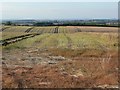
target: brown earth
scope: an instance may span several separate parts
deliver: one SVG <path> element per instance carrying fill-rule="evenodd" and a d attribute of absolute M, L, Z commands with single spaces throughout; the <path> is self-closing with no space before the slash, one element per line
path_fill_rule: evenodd
<path fill-rule="evenodd" d="M 105 88 L 103 87 L 117 88 L 118 82 L 118 59 L 117 52 L 111 51 L 104 53 L 104 55 L 97 55 L 96 58 L 93 54 L 93 56 L 89 55 L 85 56 L 86 51 L 84 54 L 75 53 L 75 51 L 71 51 L 65 52 L 57 50 L 53 50 L 50 52 L 51 50 L 43 50 L 35 49 L 29 48 L 31 49 L 8 51 L 3 50 L 2 73 L 2 84 L 3 88 L 89 88 L 100 87 Z"/>

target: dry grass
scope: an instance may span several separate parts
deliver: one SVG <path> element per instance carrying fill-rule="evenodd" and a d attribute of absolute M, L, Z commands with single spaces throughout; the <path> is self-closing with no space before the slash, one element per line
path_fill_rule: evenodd
<path fill-rule="evenodd" d="M 94 32 L 96 33 L 81 32 L 77 32 L 77 28 L 79 28 L 84 31 L 90 30 L 97 31 L 103 31 L 105 30 L 116 31 L 116 28 L 94 27 L 60 27 L 59 33 L 58 34 L 45 33 L 49 32 L 50 28 L 52 28 L 51 31 L 54 27 L 50 27 L 43 28 L 45 27 L 36 27 L 36 29 L 34 28 L 35 32 L 38 32 L 44 28 L 45 34 L 40 35 L 33 38 L 31 38 L 12 44 L 7 46 L 3 48 L 4 52 L 3 53 L 3 57 L 6 56 L 7 59 L 3 61 L 12 65 L 9 61 L 8 63 L 7 60 L 13 60 L 10 62 L 18 61 L 18 58 L 21 63 L 24 62 L 23 56 L 30 57 L 42 57 L 46 58 L 50 56 L 54 57 L 57 56 L 61 56 L 65 58 L 65 60 L 62 60 L 58 62 L 60 63 L 43 65 L 36 64 L 30 67 L 24 67 L 20 66 L 20 63 L 17 63 L 18 66 L 13 68 L 7 67 L 3 62 L 3 70 L 2 77 L 3 75 L 2 86 L 5 88 L 90 88 L 102 86 L 107 85 L 106 87 L 111 87 L 114 85 L 118 85 L 118 34 L 116 33 L 102 33 Z M 11 32 L 7 34 L 7 32 L 5 32 L 7 36 L 3 36 L 3 38 L 11 37 Z M 49 28 L 49 30 L 45 29 Z M 54 59 L 50 59 L 51 61 Z M 42 61 L 37 61 L 40 62 Z"/>

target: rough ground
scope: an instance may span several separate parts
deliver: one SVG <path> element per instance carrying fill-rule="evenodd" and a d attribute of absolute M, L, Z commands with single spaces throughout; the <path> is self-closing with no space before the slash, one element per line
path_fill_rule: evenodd
<path fill-rule="evenodd" d="M 46 49 L 46 50 L 37 49 L 31 48 L 27 48 L 29 49 L 19 50 L 21 49 L 11 50 L 5 50 L 3 51 L 2 64 L 2 74 L 3 78 L 2 83 L 3 88 L 71 88 L 90 88 L 97 87 L 106 88 L 104 87 L 111 88 L 117 88 L 118 82 L 118 65 L 117 56 L 116 52 L 109 52 L 110 54 L 110 56 L 105 55 L 107 56 L 106 57 L 102 56 L 98 57 L 88 57 L 84 56 L 78 57 L 76 56 L 71 58 L 64 55 L 58 54 L 57 55 L 53 53 Z"/>

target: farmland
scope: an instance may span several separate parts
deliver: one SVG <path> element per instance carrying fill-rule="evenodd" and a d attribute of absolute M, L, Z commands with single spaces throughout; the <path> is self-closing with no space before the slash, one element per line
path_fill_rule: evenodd
<path fill-rule="evenodd" d="M 2 86 L 5 88 L 56 88 L 69 88 L 67 87 L 76 88 L 95 88 L 102 87 L 100 88 L 108 87 L 113 88 L 118 87 L 118 32 L 118 28 L 114 27 L 102 27 L 80 26 L 43 26 L 39 27 L 35 26 L 3 26 L 2 28 L 1 26 L 1 31 L 2 39 L 1 37 L 2 59 L 2 70 L 3 68 L 2 74 L 3 78 L 2 82 Z"/>

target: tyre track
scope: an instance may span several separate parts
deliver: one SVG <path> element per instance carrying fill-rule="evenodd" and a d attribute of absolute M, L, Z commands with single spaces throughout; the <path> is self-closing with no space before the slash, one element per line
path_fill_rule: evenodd
<path fill-rule="evenodd" d="M 2 28 L 1 27 L 0 32 L 2 32 L 7 29 L 11 27 L 4 27 L 6 28 Z"/>
<path fill-rule="evenodd" d="M 72 41 L 70 37 L 66 35 L 65 30 L 65 28 L 63 32 L 64 35 L 67 39 L 68 43 L 67 47 L 70 48 L 72 48 Z"/>
<path fill-rule="evenodd" d="M 43 37 L 38 41 L 37 42 L 36 44 L 35 42 L 35 46 L 37 46 L 43 43 L 42 41 L 45 41 L 48 37 L 49 39 L 51 35 L 54 34 L 55 30 L 55 28 L 51 29 L 53 28 L 51 28 L 48 33 L 50 35 L 45 35 L 47 36 Z M 43 29 L 41 32 L 41 33 L 46 34 L 46 31 L 45 33 Z"/>
<path fill-rule="evenodd" d="M 99 48 L 103 51 L 102 54 L 102 55 L 107 52 L 109 48 L 108 48 L 104 45 L 100 43 L 100 42 L 96 40 L 97 41 L 93 41 L 96 42 Z"/>
<path fill-rule="evenodd" d="M 35 33 L 33 34 L 27 34 L 23 35 L 10 38 L 3 40 L 0 41 L 0 45 L 5 46 L 6 46 L 13 43 L 20 41 L 25 39 L 34 37 L 38 35 L 42 35 L 40 34 Z"/>
<path fill-rule="evenodd" d="M 29 33 L 34 27 L 30 27 L 32 28 L 28 28 L 25 32 L 25 33 Z"/>
<path fill-rule="evenodd" d="M 59 26 L 55 28 L 54 33 L 59 33 Z"/>
<path fill-rule="evenodd" d="M 75 28 L 78 30 L 75 32 L 82 32 L 80 28 Z"/>

